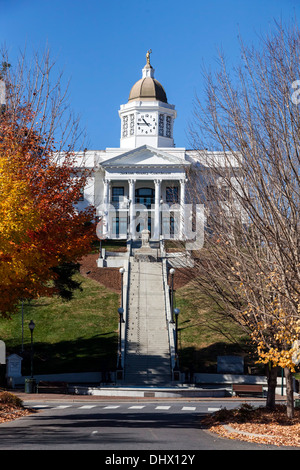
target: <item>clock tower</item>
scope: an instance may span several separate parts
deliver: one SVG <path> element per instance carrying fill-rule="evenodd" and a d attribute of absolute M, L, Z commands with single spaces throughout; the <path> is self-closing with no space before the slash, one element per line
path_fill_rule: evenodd
<path fill-rule="evenodd" d="M 119 114 L 121 121 L 121 132 L 120 147 L 126 149 L 136 148 L 144 145 L 148 145 L 154 147 L 174 147 L 173 130 L 173 126 L 177 113 L 175 110 L 175 106 L 168 103 L 166 94 L 164 88 L 154 77 L 154 70 L 150 63 L 150 57 L 151 49 L 146 54 L 147 61 L 145 66 L 142 70 L 142 78 L 135 83 L 131 89 L 129 96 L 128 102 L 120 107 Z"/>

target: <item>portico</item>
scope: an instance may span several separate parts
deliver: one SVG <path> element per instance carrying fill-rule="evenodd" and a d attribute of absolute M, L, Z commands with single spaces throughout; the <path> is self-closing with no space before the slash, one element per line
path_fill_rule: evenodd
<path fill-rule="evenodd" d="M 134 239 L 139 238 L 142 230 L 146 228 L 150 231 L 152 240 L 159 240 L 163 238 L 181 238 L 183 219 L 184 214 L 183 209 L 185 198 L 185 183 L 186 179 L 185 168 L 188 163 L 176 157 L 145 145 L 139 148 L 105 161 L 102 166 L 105 172 L 103 183 L 104 207 L 103 206 L 104 233 L 107 238 L 127 238 Z"/>

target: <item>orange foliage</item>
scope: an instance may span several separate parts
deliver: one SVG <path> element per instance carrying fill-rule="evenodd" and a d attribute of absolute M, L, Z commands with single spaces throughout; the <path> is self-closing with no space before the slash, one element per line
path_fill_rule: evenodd
<path fill-rule="evenodd" d="M 37 135 L 30 127 L 32 118 L 29 106 L 18 110 L 22 119 L 14 120 L 7 112 L 0 116 L 0 291 L 0 313 L 4 315 L 13 312 L 20 299 L 33 298 L 42 295 L 50 295 L 55 292 L 49 281 L 54 280 L 53 268 L 65 263 L 76 261 L 89 252 L 95 231 L 93 222 L 94 210 L 90 207 L 80 212 L 76 206 L 86 182 L 88 175 L 85 169 L 76 170 L 74 157 L 68 153 L 64 154 L 63 162 L 58 162 L 55 157 L 55 147 L 44 143 L 48 140 L 43 136 Z"/>

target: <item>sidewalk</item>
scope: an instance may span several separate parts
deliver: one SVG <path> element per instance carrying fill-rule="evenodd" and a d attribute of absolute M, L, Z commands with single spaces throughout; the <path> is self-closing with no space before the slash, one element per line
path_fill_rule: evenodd
<path fill-rule="evenodd" d="M 23 402 L 36 401 L 46 402 L 49 401 L 68 401 L 72 402 L 89 401 L 158 401 L 213 401 L 244 402 L 250 401 L 253 402 L 261 402 L 264 404 L 266 400 L 265 398 L 249 397 L 244 398 L 234 397 L 157 397 L 150 397 L 118 396 L 110 396 L 88 395 L 66 394 L 50 393 L 46 394 L 42 393 L 25 393 L 24 391 L 14 390 L 7 390 L 10 392 L 21 398 Z M 276 396 L 276 402 L 285 402 L 287 398 L 280 396 Z"/>

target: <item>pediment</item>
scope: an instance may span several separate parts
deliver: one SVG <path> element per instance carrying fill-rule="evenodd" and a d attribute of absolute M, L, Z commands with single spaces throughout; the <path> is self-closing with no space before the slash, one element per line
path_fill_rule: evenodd
<path fill-rule="evenodd" d="M 167 152 L 145 145 L 144 146 L 128 151 L 115 157 L 109 159 L 101 163 L 104 168 L 117 167 L 171 167 L 181 167 L 189 165 L 189 162 Z"/>

